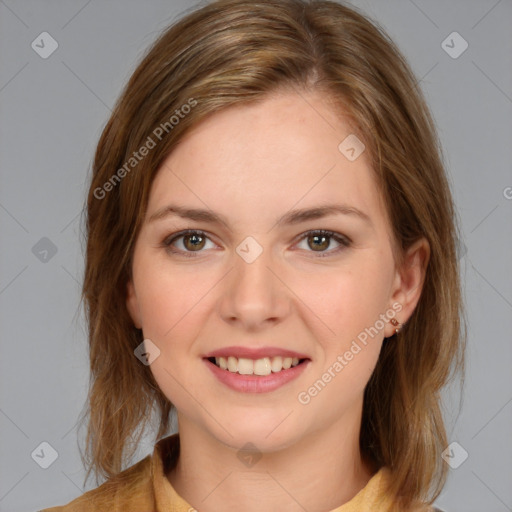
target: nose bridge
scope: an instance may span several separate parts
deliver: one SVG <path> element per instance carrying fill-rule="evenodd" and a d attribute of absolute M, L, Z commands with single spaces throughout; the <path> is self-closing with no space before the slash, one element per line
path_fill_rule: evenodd
<path fill-rule="evenodd" d="M 254 297 L 262 293 L 270 295 L 272 286 L 271 282 L 272 273 L 269 269 L 272 265 L 272 259 L 269 250 L 263 250 L 260 255 L 253 256 L 254 259 L 247 259 L 239 254 L 243 249 L 239 247 L 235 261 L 235 270 L 234 283 L 239 293 L 249 291 L 249 295 Z M 251 247 L 250 252 L 254 251 Z"/>
<path fill-rule="evenodd" d="M 222 300 L 222 315 L 226 321 L 237 321 L 253 328 L 269 320 L 276 321 L 283 317 L 288 309 L 287 306 L 288 300 L 279 279 L 274 274 L 279 272 L 270 250 L 263 247 L 253 239 L 247 238 L 237 248 L 233 258 L 234 269 L 230 274 Z"/>

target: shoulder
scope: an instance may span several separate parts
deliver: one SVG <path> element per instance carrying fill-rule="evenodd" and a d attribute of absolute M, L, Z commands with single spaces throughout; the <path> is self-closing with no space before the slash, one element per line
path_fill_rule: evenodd
<path fill-rule="evenodd" d="M 395 503 L 389 500 L 388 490 L 393 477 L 391 470 L 387 467 L 383 466 L 374 475 L 367 486 L 369 490 L 375 491 L 375 496 L 381 498 L 381 502 L 379 502 L 379 510 L 388 510 L 391 512 L 396 509 Z M 417 503 L 408 508 L 408 512 L 448 512 L 435 506 L 423 502 Z"/>
<path fill-rule="evenodd" d="M 144 510 L 152 510 L 154 503 L 151 469 L 151 456 L 149 455 L 143 459 L 105 482 L 100 486 L 87 492 L 65 505 L 44 509 L 38 512 L 95 512 L 102 510 L 125 512 Z"/>

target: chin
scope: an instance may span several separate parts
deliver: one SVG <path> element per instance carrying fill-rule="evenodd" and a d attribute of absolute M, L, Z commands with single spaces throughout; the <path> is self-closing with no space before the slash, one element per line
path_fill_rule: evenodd
<path fill-rule="evenodd" d="M 278 418 L 273 417 L 272 421 L 241 421 L 230 423 L 227 432 L 220 428 L 216 428 L 215 437 L 224 444 L 234 449 L 238 450 L 250 443 L 254 445 L 260 452 L 270 453 L 285 449 L 301 439 L 301 434 L 294 429 L 292 423 L 286 426 L 284 425 L 290 418 L 283 420 L 286 416 L 286 414 Z"/>

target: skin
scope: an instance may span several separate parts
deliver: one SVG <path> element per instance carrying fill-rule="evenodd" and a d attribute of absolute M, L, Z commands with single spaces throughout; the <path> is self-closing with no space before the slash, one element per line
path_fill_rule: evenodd
<path fill-rule="evenodd" d="M 402 306 L 395 318 L 404 324 L 419 301 L 429 255 L 428 241 L 421 239 L 407 252 L 403 269 L 396 268 L 391 249 L 391 228 L 365 152 L 351 162 L 337 148 L 352 131 L 347 123 L 319 92 L 303 93 L 283 92 L 270 95 L 260 104 L 231 107 L 203 121 L 184 137 L 160 169 L 151 188 L 146 220 L 134 245 L 133 276 L 127 287 L 127 306 L 134 323 L 162 351 L 150 367 L 163 393 L 177 407 L 181 452 L 177 465 L 166 475 L 180 496 L 201 512 L 275 510 L 290 511 L 329 511 L 347 502 L 365 486 L 376 470 L 362 460 L 358 445 L 364 389 L 376 365 L 383 338 L 391 336 L 396 328 L 389 321 L 343 369 L 306 406 L 298 401 L 298 393 L 306 391 L 350 346 L 360 332 L 369 327 L 396 302 Z M 225 386 L 211 374 L 202 358 L 208 351 L 234 345 L 255 347 L 276 346 L 307 354 L 311 361 L 298 378 L 269 393 L 240 393 Z M 328 203 L 345 203 L 360 209 L 370 217 L 371 225 L 354 215 L 332 215 L 294 225 L 275 225 L 278 218 L 292 209 L 309 208 Z M 216 224 L 170 216 L 150 222 L 149 217 L 170 203 L 211 210 L 225 216 L 226 223 Z M 172 254 L 163 242 L 182 229 L 201 229 L 207 237 L 197 252 L 190 240 L 182 237 L 172 243 L 179 254 Z M 250 235 L 264 250 L 250 265 L 236 253 L 237 246 Z M 352 240 L 347 248 L 329 237 L 325 245 L 307 236 L 308 230 L 328 229 Z M 237 456 L 238 450 L 248 442 L 255 444 L 262 456 L 257 463 L 247 468 Z"/>

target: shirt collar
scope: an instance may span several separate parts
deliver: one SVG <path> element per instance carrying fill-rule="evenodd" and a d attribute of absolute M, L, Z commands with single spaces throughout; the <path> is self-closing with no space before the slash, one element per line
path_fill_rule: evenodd
<path fill-rule="evenodd" d="M 177 493 L 167 478 L 167 474 L 170 468 L 174 466 L 178 457 L 180 448 L 179 441 L 179 434 L 176 433 L 158 441 L 155 445 L 152 458 L 151 473 L 155 498 L 156 512 L 192 512 L 195 510 L 180 496 Z"/>
<path fill-rule="evenodd" d="M 155 445 L 151 465 L 151 478 L 153 485 L 155 500 L 156 512 L 197 512 L 175 490 L 167 477 L 168 472 L 175 464 L 179 455 L 180 448 L 179 441 L 179 434 L 176 433 L 158 441 Z M 383 467 L 373 475 L 365 487 L 358 492 L 350 501 L 332 510 L 331 512 L 358 512 L 379 510 L 383 511 L 392 510 L 392 504 L 386 490 L 391 474 L 388 468 Z"/>

